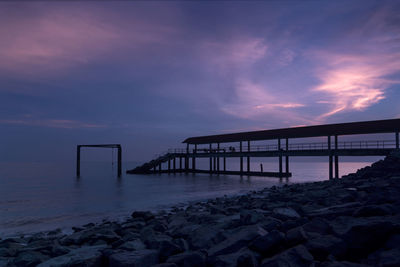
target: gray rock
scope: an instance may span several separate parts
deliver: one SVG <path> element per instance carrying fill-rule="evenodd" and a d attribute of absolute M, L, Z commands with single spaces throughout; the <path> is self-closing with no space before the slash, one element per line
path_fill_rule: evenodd
<path fill-rule="evenodd" d="M 109 266 L 112 267 L 123 267 L 128 266 L 137 267 L 135 266 L 141 267 L 145 267 L 152 266 L 158 263 L 158 252 L 155 250 L 139 250 L 137 251 L 123 252 L 119 252 L 111 255 L 109 258 Z"/>
<path fill-rule="evenodd" d="M 175 244 L 180 247 L 181 250 L 184 251 L 188 251 L 189 249 L 189 245 L 187 241 L 184 239 L 181 238 L 173 240 L 174 244 Z"/>
<path fill-rule="evenodd" d="M 10 258 L 0 257 L 0 267 L 5 267 L 10 265 L 11 264 L 11 260 Z"/>
<path fill-rule="evenodd" d="M 263 267 L 274 267 L 279 266 L 291 267 L 314 266 L 313 257 L 303 245 L 299 245 L 283 252 L 271 258 L 263 260 L 260 266 Z"/>
<path fill-rule="evenodd" d="M 328 222 L 328 221 L 322 218 L 320 218 L 316 217 L 318 218 L 313 218 L 310 222 L 303 225 L 303 229 L 307 232 L 312 232 L 322 234 L 322 235 L 331 233 L 332 232 L 332 228 Z"/>
<path fill-rule="evenodd" d="M 159 255 L 160 259 L 162 262 L 172 255 L 174 255 L 183 252 L 183 250 L 178 246 L 172 242 L 170 241 L 162 241 L 160 242 L 159 251 Z"/>
<path fill-rule="evenodd" d="M 93 267 L 101 265 L 103 261 L 103 256 L 101 252 L 102 249 L 106 248 L 106 246 L 102 245 L 100 246 L 93 246 L 83 247 L 76 249 L 72 250 L 67 254 L 50 259 L 39 264 L 38 267 L 72 266 L 93 266 Z"/>
<path fill-rule="evenodd" d="M 375 253 L 369 256 L 367 261 L 364 261 L 367 263 L 371 265 L 378 266 L 392 267 L 396 266 L 400 266 L 400 247 L 397 247 L 397 248 L 389 250 L 382 251 L 378 251 Z"/>
<path fill-rule="evenodd" d="M 273 211 L 273 213 L 278 215 L 290 218 L 299 218 L 301 217 L 296 210 L 293 209 L 288 207 L 282 207 L 280 208 L 275 208 Z"/>
<path fill-rule="evenodd" d="M 255 225 L 256 226 L 251 226 L 243 227 L 238 231 L 233 233 L 225 240 L 212 247 L 208 251 L 208 256 L 213 257 L 224 254 L 229 254 L 235 252 L 248 245 L 252 240 L 265 234 L 265 230 L 259 226 Z"/>
<path fill-rule="evenodd" d="M 258 262 L 254 253 L 247 248 L 244 248 L 237 252 L 231 254 L 221 255 L 218 256 L 211 260 L 208 265 L 209 265 L 221 267 L 227 266 L 225 267 L 234 266 L 241 266 L 246 267 L 257 266 Z"/>
<path fill-rule="evenodd" d="M 151 249 L 158 249 L 162 241 L 172 241 L 172 239 L 170 236 L 163 234 L 155 233 L 153 229 L 150 227 L 144 227 L 140 233 L 141 239 L 146 246 Z"/>
<path fill-rule="evenodd" d="M 137 250 L 142 250 L 146 249 L 146 247 L 144 243 L 139 239 L 135 239 L 137 240 L 128 241 L 119 246 L 118 249 L 126 250 L 130 251 Z"/>
<path fill-rule="evenodd" d="M 298 227 L 297 227 L 290 230 L 286 233 L 286 241 L 290 247 L 291 246 L 292 246 L 300 244 L 306 241 L 307 239 L 307 235 L 304 230 L 302 226 Z"/>
<path fill-rule="evenodd" d="M 331 254 L 337 258 L 342 258 L 346 250 L 346 244 L 340 239 L 336 237 L 329 235 L 325 235 L 318 238 L 312 239 L 308 241 L 305 245 L 309 251 L 314 257 L 317 261 L 325 261 L 329 254 Z"/>
<path fill-rule="evenodd" d="M 222 230 L 218 227 L 214 225 L 202 225 L 194 230 L 187 238 L 191 248 L 194 249 L 199 249 L 208 248 L 214 245 L 215 243 L 214 239 L 217 239 L 218 233 Z"/>
<path fill-rule="evenodd" d="M 240 222 L 244 225 L 248 225 L 255 224 L 261 221 L 265 218 L 263 214 L 258 212 L 254 210 L 242 210 L 240 213 Z"/>
<path fill-rule="evenodd" d="M 389 222 L 371 222 L 361 225 L 356 225 L 350 228 L 350 229 L 343 237 L 343 238 L 347 245 L 347 249 L 345 259 L 353 261 L 358 260 L 364 258 L 369 254 L 374 251 L 383 246 L 388 239 L 390 235 L 392 235 L 395 230 L 395 226 Z"/>
<path fill-rule="evenodd" d="M 49 257 L 39 252 L 35 251 L 24 251 L 26 252 L 19 253 L 17 257 L 13 260 L 13 264 L 14 264 L 17 266 L 35 266 L 44 261 L 48 259 Z"/>
<path fill-rule="evenodd" d="M 384 204 L 382 205 L 374 205 L 364 206 L 357 209 L 353 214 L 353 216 L 358 217 L 362 217 L 381 216 L 392 215 L 393 213 L 393 206 L 389 204 Z"/>
<path fill-rule="evenodd" d="M 281 250 L 284 244 L 285 240 L 284 234 L 276 230 L 274 230 L 268 234 L 261 236 L 257 237 L 254 241 L 249 244 L 249 248 L 252 250 L 257 252 L 265 256 L 270 256 L 275 254 Z"/>
<path fill-rule="evenodd" d="M 348 203 L 331 206 L 315 210 L 312 211 L 307 214 L 309 217 L 318 217 L 328 219 L 334 218 L 340 216 L 351 216 L 356 208 L 357 208 L 363 205 L 359 202 L 350 202 Z"/>
<path fill-rule="evenodd" d="M 178 254 L 172 256 L 168 258 L 166 262 L 169 263 L 175 263 L 177 266 L 182 267 L 204 267 L 205 265 L 205 258 L 203 254 L 199 252 L 186 252 Z"/>

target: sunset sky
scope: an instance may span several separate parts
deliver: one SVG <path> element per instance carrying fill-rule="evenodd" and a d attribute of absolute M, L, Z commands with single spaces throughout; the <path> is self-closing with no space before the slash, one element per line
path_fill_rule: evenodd
<path fill-rule="evenodd" d="M 396 1 L 266 1 L 222 2 L 124 1 L 118 2 L 86 1 L 69 3 L 62 1 L 0 3 L 0 161 L 74 160 L 76 144 L 122 143 L 125 160 L 146 160 L 169 148 L 179 147 L 186 137 L 222 133 L 329 123 L 396 118 L 400 117 L 400 4 Z"/>

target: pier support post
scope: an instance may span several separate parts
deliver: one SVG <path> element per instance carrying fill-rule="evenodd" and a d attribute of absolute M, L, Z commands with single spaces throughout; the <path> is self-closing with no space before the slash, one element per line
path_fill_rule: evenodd
<path fill-rule="evenodd" d="M 174 156 L 173 159 L 173 170 L 175 174 L 176 172 L 176 156 Z"/>
<path fill-rule="evenodd" d="M 118 148 L 118 177 L 120 177 L 122 173 L 122 149 L 120 145 Z"/>
<path fill-rule="evenodd" d="M 217 170 L 219 173 L 220 169 L 220 158 L 218 155 L 217 160 Z M 220 151 L 220 143 L 217 143 L 217 153 L 221 152 Z"/>
<path fill-rule="evenodd" d="M 209 170 L 211 174 L 212 172 L 212 155 L 211 157 L 212 149 L 212 145 L 210 142 L 209 147 L 209 154 L 210 152 L 209 161 Z"/>
<path fill-rule="evenodd" d="M 247 172 L 250 172 L 250 156 L 247 156 Z M 250 141 L 246 142 L 248 143 L 247 146 L 247 151 L 250 152 Z"/>
<path fill-rule="evenodd" d="M 185 171 L 188 172 L 189 166 L 189 144 L 187 144 L 186 152 L 185 163 Z"/>
<path fill-rule="evenodd" d="M 335 135 L 335 178 L 339 178 L 339 161 L 338 163 L 339 159 L 337 154 L 338 146 L 338 137 L 339 136 Z"/>
<path fill-rule="evenodd" d="M 195 144 L 195 147 L 193 152 L 192 165 L 192 170 L 194 171 L 196 168 L 196 158 L 197 148 L 197 144 Z"/>
<path fill-rule="evenodd" d="M 79 144 L 77 147 L 77 152 L 76 167 L 76 174 L 78 178 L 80 175 L 80 150 L 81 148 Z"/>
<path fill-rule="evenodd" d="M 333 177 L 333 160 L 331 146 L 331 136 L 328 136 L 328 143 L 329 159 L 329 179 L 332 179 Z"/>
<path fill-rule="evenodd" d="M 240 156 L 241 154 L 240 159 L 240 171 L 242 175 L 243 172 L 243 163 L 242 148 L 242 141 L 240 141 Z"/>
<path fill-rule="evenodd" d="M 180 169 L 182 172 L 182 157 L 179 157 L 179 163 Z"/>
<path fill-rule="evenodd" d="M 161 174 L 162 168 L 162 163 L 159 163 L 159 171 Z"/>
<path fill-rule="evenodd" d="M 395 133 L 396 139 L 396 149 L 399 149 L 399 132 L 397 132 Z"/>
<path fill-rule="evenodd" d="M 223 170 L 226 171 L 226 156 L 224 155 L 223 160 Z M 224 154 L 226 153 L 225 148 L 224 150 Z"/>
<path fill-rule="evenodd" d="M 172 160 L 168 159 L 168 172 L 170 172 L 171 168 L 171 161 Z"/>
<path fill-rule="evenodd" d="M 285 157 L 285 162 L 286 174 L 290 173 L 289 172 L 289 157 L 287 154 Z M 290 139 L 286 138 L 286 149 L 287 153 L 289 149 L 289 140 Z"/>
<path fill-rule="evenodd" d="M 282 158 L 281 143 L 281 139 L 278 139 L 278 143 L 279 159 L 279 174 L 282 175 L 283 166 L 282 165 Z"/>

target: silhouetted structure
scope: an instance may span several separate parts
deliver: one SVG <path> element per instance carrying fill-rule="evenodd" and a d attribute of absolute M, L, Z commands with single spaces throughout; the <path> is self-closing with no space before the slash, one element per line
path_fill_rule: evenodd
<path fill-rule="evenodd" d="M 118 150 L 118 157 L 117 161 L 118 167 L 118 175 L 120 178 L 122 171 L 122 156 L 121 145 L 119 144 L 98 144 L 96 145 L 77 145 L 77 149 L 76 174 L 79 178 L 80 174 L 80 153 L 81 147 L 87 147 L 106 148 L 117 148 Z"/>
<path fill-rule="evenodd" d="M 333 178 L 333 168 L 335 172 L 335 177 L 339 178 L 339 156 L 384 156 L 399 148 L 400 119 L 384 120 L 333 124 L 298 127 L 216 135 L 192 137 L 182 141 L 187 145 L 186 150 L 178 149 L 172 150 L 159 158 L 127 172 L 132 173 L 148 173 L 155 172 L 158 165 L 158 172 L 204 172 L 224 174 L 256 175 L 286 177 L 291 176 L 289 169 L 289 156 L 329 156 L 329 179 Z M 250 157 L 279 157 L 279 172 L 250 172 Z M 369 134 L 376 134 L 379 133 L 394 133 L 394 140 L 384 140 L 352 141 L 338 142 L 339 136 Z M 319 137 L 327 137 L 327 141 L 318 143 L 300 143 L 289 144 L 289 139 Z M 226 160 L 230 157 L 240 157 L 240 171 L 226 171 Z M 209 158 L 210 171 L 196 170 L 196 159 L 205 157 Z M 276 140 L 276 145 L 263 145 L 251 146 L 251 141 Z M 175 162 L 177 158 L 185 160 L 185 167 L 176 169 Z M 238 142 L 238 149 L 234 147 L 222 148 L 220 144 Z M 164 162 L 168 162 L 168 170 L 162 171 L 160 165 Z M 247 169 L 244 171 L 243 158 L 247 157 Z M 223 170 L 220 169 L 220 158 L 223 158 Z M 285 157 L 285 172 L 283 172 L 283 157 Z M 175 168 L 171 169 L 171 159 L 174 163 Z M 206 148 L 197 148 L 201 145 L 206 145 Z M 193 165 L 190 167 L 190 157 Z M 244 141 L 248 146 L 243 146 Z"/>

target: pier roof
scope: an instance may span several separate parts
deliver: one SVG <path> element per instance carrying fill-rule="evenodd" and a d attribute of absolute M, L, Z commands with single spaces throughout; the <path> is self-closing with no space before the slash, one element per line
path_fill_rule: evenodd
<path fill-rule="evenodd" d="M 366 134 L 383 133 L 400 132 L 400 119 L 389 119 L 387 120 L 382 120 L 368 121 L 344 123 L 331 124 L 308 126 L 297 127 L 276 129 L 245 132 L 215 135 L 192 137 L 186 139 L 182 143 L 193 144 L 198 144 L 221 143 L 246 141 L 267 140 L 277 139 L 296 138 L 314 137 L 325 136 L 343 135 Z"/>

